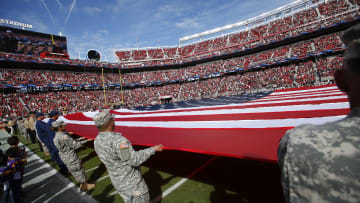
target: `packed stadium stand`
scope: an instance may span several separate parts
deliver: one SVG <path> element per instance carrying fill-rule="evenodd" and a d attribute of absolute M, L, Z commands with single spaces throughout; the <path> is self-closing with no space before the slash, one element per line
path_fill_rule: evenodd
<path fill-rule="evenodd" d="M 281 10 L 275 10 L 266 15 L 262 15 L 243 22 L 239 27 L 240 31 L 227 34 L 223 36 L 212 39 L 205 39 L 199 42 L 195 42 L 188 44 L 171 47 L 156 48 L 142 49 L 144 50 L 134 49 L 121 50 L 115 51 L 120 63 L 124 65 L 139 64 L 146 66 L 159 65 L 159 59 L 165 60 L 162 64 L 169 64 L 169 58 L 175 59 L 171 62 L 177 63 L 201 58 L 205 56 L 215 56 L 261 46 L 279 41 L 302 34 L 316 31 L 316 30 L 331 26 L 340 22 L 347 21 L 358 17 L 358 2 L 343 0 L 335 0 L 331 1 L 302 1 L 296 4 L 291 4 Z M 156 49 L 159 53 L 163 53 L 154 58 L 145 52 Z M 145 55 L 149 56 L 146 58 L 140 57 Z M 192 36 L 183 38 L 192 39 Z M 173 54 L 167 55 L 168 51 Z M 142 62 L 139 57 L 144 59 Z M 202 37 L 202 34 L 196 37 Z M 126 57 L 131 55 L 134 57 Z"/>
<path fill-rule="evenodd" d="M 111 63 L 55 57 L 40 57 L 40 49 L 25 52 L 7 48 L 1 49 L 0 56 L 0 91 L 2 91 L 0 109 L 1 117 L 20 116 L 29 111 L 37 111 L 48 112 L 54 109 L 62 110 L 64 114 L 82 111 L 91 111 L 112 106 L 132 108 L 159 104 L 165 102 L 180 102 L 225 96 L 238 95 L 251 92 L 265 92 L 277 89 L 314 86 L 333 83 L 333 73 L 342 66 L 343 54 L 345 48 L 340 39 L 345 29 L 360 21 L 359 14 L 359 1 L 343 0 L 315 1 L 302 0 L 242 22 L 229 26 L 219 32 L 219 36 L 205 39 L 207 34 L 214 34 L 210 31 L 179 39 L 179 46 L 158 47 L 138 49 L 116 50 L 119 63 Z M 15 30 L 8 32 L 3 26 L 0 31 L 1 47 L 9 41 L 11 34 L 13 43 L 17 44 L 25 38 L 32 44 L 43 44 L 53 47 L 63 43 L 61 53 L 66 53 L 66 42 L 55 41 L 50 38 L 29 38 L 25 35 L 14 35 Z M 183 43 L 197 38 L 202 39 L 188 44 Z M 228 27 L 238 30 L 227 33 Z"/>

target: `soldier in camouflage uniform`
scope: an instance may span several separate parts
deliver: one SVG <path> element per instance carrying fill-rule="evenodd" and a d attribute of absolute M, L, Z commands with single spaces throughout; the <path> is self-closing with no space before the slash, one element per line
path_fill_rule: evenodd
<path fill-rule="evenodd" d="M 340 90 L 347 93 L 349 99 L 351 111 L 347 117 L 341 120 L 316 126 L 314 125 L 306 125 L 300 126 L 288 131 L 281 141 L 278 150 L 278 160 L 281 171 L 281 181 L 286 202 L 360 202 L 360 23 L 346 31 L 343 37 L 343 41 L 347 46 L 344 59 L 344 67 L 336 72 L 335 77 L 336 83 Z"/>
<path fill-rule="evenodd" d="M 80 147 L 85 143 L 89 141 L 82 138 L 76 140 L 69 136 L 66 130 L 66 124 L 62 121 L 56 121 L 52 123 L 52 128 L 56 131 L 54 139 L 54 143 L 58 150 L 59 150 L 59 154 L 62 160 L 67 167 L 69 171 L 76 180 L 80 184 L 80 188 L 83 192 L 94 188 L 96 184 L 90 184 L 86 182 L 86 175 L 84 169 L 81 165 L 81 162 L 75 150 Z"/>
<path fill-rule="evenodd" d="M 113 115 L 108 111 L 104 111 L 94 116 L 95 125 L 98 127 L 99 131 L 94 143 L 94 147 L 97 154 L 108 170 L 112 183 L 123 199 L 125 203 L 135 203 L 133 202 L 144 203 L 149 202 L 150 198 L 147 185 L 142 177 L 140 169 L 140 165 L 156 152 L 162 151 L 162 145 L 158 145 L 138 151 L 134 150 L 129 140 L 124 137 L 119 133 L 113 132 L 115 127 Z"/>

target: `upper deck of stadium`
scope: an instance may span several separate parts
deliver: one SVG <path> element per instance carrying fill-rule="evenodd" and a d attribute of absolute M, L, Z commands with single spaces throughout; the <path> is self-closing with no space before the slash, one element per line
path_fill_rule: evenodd
<path fill-rule="evenodd" d="M 201 63 L 204 59 L 215 60 L 237 57 L 265 50 L 269 50 L 278 47 L 300 41 L 308 40 L 315 37 L 341 31 L 350 26 L 346 25 L 342 24 L 356 23 L 359 19 L 359 1 L 353 0 L 319 0 L 315 1 L 305 0 L 299 0 L 246 20 L 192 35 L 183 37 L 179 39 L 179 44 L 174 46 L 134 48 L 124 49 L 114 51 L 118 59 L 117 63 L 100 62 L 89 60 L 84 60 L 64 58 L 46 58 L 40 57 L 33 51 L 25 49 L 26 53 L 0 52 L 0 60 L 24 62 L 43 63 L 59 64 L 69 66 L 73 66 L 105 68 L 119 68 L 126 72 L 142 69 L 150 70 L 154 68 L 162 68 L 174 65 L 193 63 Z M 36 42 L 39 46 L 39 42 L 25 41 L 24 45 L 30 44 L 32 46 Z M 46 42 L 51 45 L 46 48 L 52 50 L 52 46 L 51 39 Z M 291 48 L 285 56 L 292 57 Z M 303 53 L 315 54 L 312 50 Z M 59 44 L 55 38 L 55 45 Z M 41 44 L 39 48 L 43 48 Z M 66 52 L 66 48 L 62 50 Z"/>
<path fill-rule="evenodd" d="M 318 30 L 357 18 L 359 9 L 359 2 L 352 0 L 299 0 L 249 19 L 232 24 L 180 38 L 178 45 L 170 46 L 120 49 L 114 50 L 120 64 L 124 67 L 149 66 L 179 63 L 217 56 L 242 51 L 280 41 L 303 34 L 314 32 Z"/>

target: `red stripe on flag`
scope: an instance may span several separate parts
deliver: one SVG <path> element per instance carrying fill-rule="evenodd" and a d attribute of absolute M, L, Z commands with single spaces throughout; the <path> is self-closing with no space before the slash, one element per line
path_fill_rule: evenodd
<path fill-rule="evenodd" d="M 75 113 L 63 116 L 67 119 L 70 120 L 85 121 L 93 121 L 93 119 L 85 116 L 83 113 L 79 112 L 80 113 Z"/>
<path fill-rule="evenodd" d="M 193 129 L 171 128 L 141 127 L 122 127 L 116 127 L 115 131 L 120 132 L 135 145 L 143 145 L 152 146 L 158 144 L 162 144 L 168 149 L 172 149 L 210 154 L 219 155 L 224 155 L 233 157 L 254 159 L 276 161 L 277 159 L 277 150 L 278 144 L 281 138 L 290 127 L 284 128 L 274 128 L 252 129 L 245 128 L 223 129 Z M 87 138 L 94 139 L 98 133 L 98 131 L 95 126 L 69 124 L 67 127 L 69 131 L 83 135 Z"/>

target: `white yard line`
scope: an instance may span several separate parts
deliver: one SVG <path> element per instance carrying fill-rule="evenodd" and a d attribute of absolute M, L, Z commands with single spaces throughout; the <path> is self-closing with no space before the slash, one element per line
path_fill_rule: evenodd
<path fill-rule="evenodd" d="M 189 175 L 185 178 L 182 179 L 178 182 L 166 190 L 161 194 L 158 195 L 155 199 L 150 202 L 155 203 L 156 203 L 160 201 L 160 200 L 164 198 L 169 194 L 178 188 L 188 180 L 190 179 L 205 168 L 207 166 L 214 161 L 217 157 L 218 156 L 214 156 L 206 162 L 201 166 L 195 170 Z"/>
<path fill-rule="evenodd" d="M 109 175 L 105 175 L 107 176 L 104 176 L 98 179 L 96 182 L 99 182 L 109 177 Z"/>
<path fill-rule="evenodd" d="M 35 203 L 39 201 L 39 200 L 46 196 L 46 194 L 43 194 L 36 199 L 30 202 Z"/>
<path fill-rule="evenodd" d="M 87 154 L 85 154 L 78 157 L 81 159 L 85 157 L 89 155 Z"/>
<path fill-rule="evenodd" d="M 34 160 L 36 161 L 32 161 L 31 164 L 28 164 L 25 166 L 29 168 L 36 164 L 42 163 L 38 160 Z M 28 155 L 29 155 L 29 154 L 28 153 Z"/>
<path fill-rule="evenodd" d="M 158 202 L 172 192 L 178 188 L 188 180 L 190 178 L 184 178 L 182 179 L 178 182 L 169 188 L 161 194 L 157 196 L 153 201 L 152 199 L 152 203 L 154 203 Z"/>
<path fill-rule="evenodd" d="M 60 194 L 69 189 L 73 187 L 77 187 L 73 184 L 75 183 L 69 183 L 67 186 L 55 194 L 50 197 L 49 199 L 45 200 L 44 199 L 44 203 L 45 203 L 49 202 L 55 198 Z"/>
<path fill-rule="evenodd" d="M 118 193 L 115 189 L 115 191 L 111 193 L 108 195 L 106 196 L 112 196 L 118 194 Z"/>
<path fill-rule="evenodd" d="M 98 167 L 99 169 L 99 166 L 95 166 L 95 167 L 89 169 L 85 171 L 87 173 L 91 171 L 96 170 Z"/>

